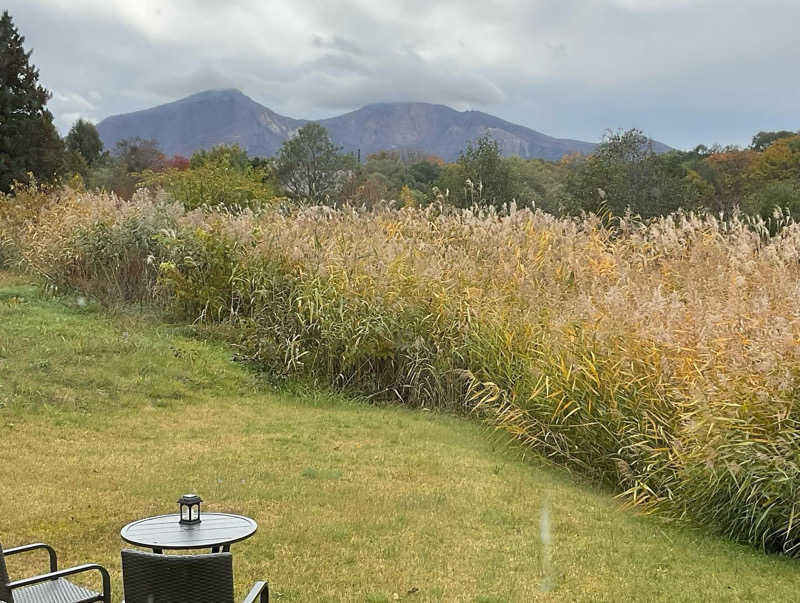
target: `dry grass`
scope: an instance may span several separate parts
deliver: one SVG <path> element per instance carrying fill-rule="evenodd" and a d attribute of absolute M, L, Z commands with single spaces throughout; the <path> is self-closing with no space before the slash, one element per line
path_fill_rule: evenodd
<path fill-rule="evenodd" d="M 256 536 L 233 547 L 238 595 L 256 579 L 268 577 L 279 601 L 393 601 L 468 601 L 792 601 L 800 585 L 797 563 L 619 510 L 606 492 L 582 485 L 535 459 L 520 460 L 521 448 L 490 437 L 474 422 L 438 413 L 368 405 L 302 388 L 274 391 L 230 360 L 231 350 L 135 313 L 110 316 L 98 305 L 79 303 L 76 296 L 48 302 L 20 278 L 0 274 L 0 472 L 0 538 L 6 546 L 42 539 L 57 546 L 64 566 L 93 560 L 105 564 L 112 571 L 115 600 L 121 600 L 118 529 L 131 519 L 172 510 L 178 493 L 197 488 L 212 509 L 244 513 L 260 522 Z M 34 556 L 10 566 L 14 576 L 43 570 L 45 560 Z M 551 547 L 546 549 L 541 535 L 544 509 L 549 519 Z"/>
<path fill-rule="evenodd" d="M 771 239 L 764 224 L 680 214 L 644 224 L 629 218 L 613 224 L 594 216 L 571 221 L 523 210 L 506 216 L 441 208 L 362 211 L 316 208 L 235 215 L 197 211 L 188 213 L 144 192 L 129 205 L 102 195 L 67 196 L 41 212 L 20 244 L 27 266 L 59 285 L 75 286 L 110 300 L 156 298 L 186 316 L 214 326 L 240 346 L 242 354 L 278 375 L 303 373 L 328 379 L 333 385 L 410 405 L 472 410 L 547 457 L 616 488 L 632 504 L 674 517 L 688 516 L 734 538 L 793 555 L 800 553 L 800 522 L 795 521 L 800 485 L 800 425 L 796 395 L 800 365 L 800 273 L 800 225 L 784 222 Z"/>

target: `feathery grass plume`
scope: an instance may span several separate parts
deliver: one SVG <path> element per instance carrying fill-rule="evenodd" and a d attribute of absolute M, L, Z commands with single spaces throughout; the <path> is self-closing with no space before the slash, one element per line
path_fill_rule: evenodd
<path fill-rule="evenodd" d="M 471 411 L 557 463 L 615 487 L 625 501 L 651 512 L 691 518 L 735 539 L 800 557 L 800 406 L 800 225 L 783 218 L 770 224 L 734 216 L 728 219 L 682 212 L 649 221 L 593 215 L 565 219 L 530 210 L 455 209 L 439 203 L 426 208 L 277 207 L 258 212 L 188 211 L 144 190 L 128 204 L 106 194 L 66 193 L 34 210 L 14 244 L 26 267 L 59 286 L 75 287 L 106 300 L 154 299 L 223 333 L 240 347 L 242 355 L 278 375 L 304 373 L 373 397 L 409 405 Z"/>

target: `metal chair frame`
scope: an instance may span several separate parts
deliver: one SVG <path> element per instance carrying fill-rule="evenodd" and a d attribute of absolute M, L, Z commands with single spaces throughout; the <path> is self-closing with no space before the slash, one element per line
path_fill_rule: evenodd
<path fill-rule="evenodd" d="M 0 544 L 0 600 L 7 600 L 7 603 L 15 603 L 13 591 L 18 590 L 22 594 L 24 588 L 51 581 L 60 584 L 62 579 L 66 587 L 59 593 L 59 587 L 55 587 L 53 595 L 58 603 L 91 603 L 96 602 L 111 603 L 110 577 L 107 570 L 99 564 L 86 564 L 59 570 L 56 551 L 50 545 L 39 542 L 3 550 Z M 34 550 L 47 550 L 49 557 L 50 572 L 19 580 L 10 581 L 5 562 L 5 557 Z M 69 597 L 67 585 L 73 585 L 64 579 L 68 576 L 91 571 L 96 571 L 100 573 L 102 584 L 102 592 L 86 598 L 73 599 Z"/>

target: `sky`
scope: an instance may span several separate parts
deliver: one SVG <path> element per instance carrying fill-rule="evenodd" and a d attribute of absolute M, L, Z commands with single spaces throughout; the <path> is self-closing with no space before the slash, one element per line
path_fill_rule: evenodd
<path fill-rule="evenodd" d="M 698 144 L 747 145 L 758 130 L 800 130 L 800 40 L 796 32 L 800 17 L 799 0 L 492 0 L 452 2 L 433 0 L 8 0 L 4 2 L 40 71 L 40 82 L 54 94 L 48 105 L 62 134 L 80 117 L 97 122 L 110 115 L 144 109 L 208 89 L 236 88 L 280 114 L 295 118 L 318 119 L 337 115 L 373 102 L 416 101 L 444 104 L 459 110 L 481 110 L 552 136 L 599 142 L 606 130 L 635 127 L 670 146 L 689 150 Z"/>

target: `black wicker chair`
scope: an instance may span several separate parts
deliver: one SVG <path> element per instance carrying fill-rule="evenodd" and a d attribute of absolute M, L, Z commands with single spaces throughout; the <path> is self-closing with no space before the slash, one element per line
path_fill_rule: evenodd
<path fill-rule="evenodd" d="M 111 594 L 109 574 L 105 568 L 96 564 L 89 564 L 58 570 L 56 551 L 50 546 L 43 543 L 36 543 L 3 550 L 0 544 L 0 601 L 7 603 L 85 603 L 98 602 L 111 603 Z M 4 557 L 39 549 L 45 550 L 49 553 L 50 572 L 32 577 L 14 581 L 10 581 Z M 96 592 L 69 581 L 64 577 L 90 571 L 99 571 L 102 581 L 102 592 Z"/>
<path fill-rule="evenodd" d="M 169 555 L 150 553 L 132 550 L 122 550 L 122 568 L 125 603 L 233 603 L 234 599 L 232 557 L 230 553 L 220 553 L 193 555 Z M 256 582 L 242 603 L 269 602 L 269 591 L 267 582 Z"/>

